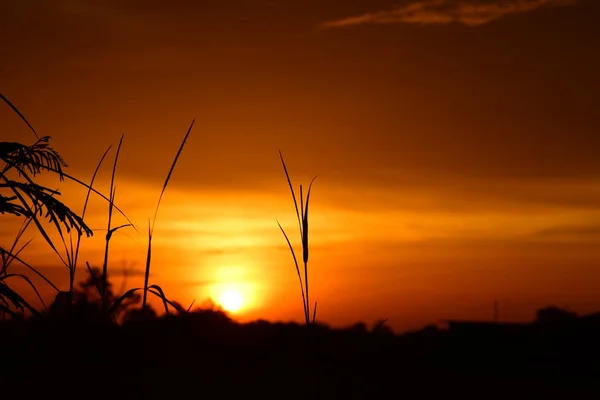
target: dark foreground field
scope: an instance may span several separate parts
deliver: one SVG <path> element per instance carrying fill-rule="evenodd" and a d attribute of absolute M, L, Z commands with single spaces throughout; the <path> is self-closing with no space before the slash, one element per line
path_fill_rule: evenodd
<path fill-rule="evenodd" d="M 4 324 L 0 331 L 2 342 L 0 372 L 3 398 L 30 398 L 41 395 L 56 398 L 113 398 L 283 399 L 470 398 L 475 399 L 600 398 L 600 366 L 599 325 L 592 319 L 579 318 L 558 323 L 511 326 L 496 324 L 452 324 L 449 329 L 428 328 L 416 333 L 395 335 L 384 329 L 377 331 L 369 330 L 360 325 L 344 330 L 335 330 L 319 324 L 308 328 L 300 325 L 257 322 L 243 325 L 235 323 L 219 312 L 200 310 L 190 314 L 143 321 L 128 322 L 120 326 L 87 322 L 61 322 L 54 319 L 42 319 Z"/>

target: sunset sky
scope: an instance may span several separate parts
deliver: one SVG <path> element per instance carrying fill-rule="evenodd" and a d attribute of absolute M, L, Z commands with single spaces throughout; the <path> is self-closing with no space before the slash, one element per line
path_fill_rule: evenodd
<path fill-rule="evenodd" d="M 113 239 L 110 263 L 115 278 L 128 265 L 127 287 L 140 284 L 147 242 L 145 234 L 170 164 L 192 119 L 197 121 L 161 204 L 155 230 L 152 281 L 164 287 L 169 296 L 186 304 L 233 291 L 243 297 L 238 319 L 301 320 L 303 316 L 297 277 L 278 219 L 299 247 L 295 212 L 277 150 L 282 151 L 295 186 L 317 176 L 311 197 L 311 298 L 318 301 L 318 320 L 336 326 L 385 318 L 398 332 L 447 319 L 492 319 L 494 301 L 498 301 L 501 320 L 531 320 L 537 309 L 553 303 L 581 313 L 600 311 L 600 10 L 598 0 L 237 0 L 129 0 L 0 0 L 0 91 L 24 112 L 40 135 L 47 135 L 69 165 L 68 172 L 88 182 L 103 152 L 125 135 L 116 177 L 116 202 L 140 229 L 122 229 Z M 96 196 L 87 218 L 96 235 L 84 243 L 84 261 L 101 265 L 108 207 Z M 38 235 L 23 256 L 65 287 L 68 273 Z M 0 108 L 2 140 L 32 143 L 36 139 L 6 105 Z M 57 183 L 68 205 L 80 212 L 86 190 Z M 18 226 L 2 216 L 0 246 L 9 247 Z M 99 175 L 99 189 L 107 195 L 114 150 Z M 50 288 L 39 287 L 49 297 Z"/>

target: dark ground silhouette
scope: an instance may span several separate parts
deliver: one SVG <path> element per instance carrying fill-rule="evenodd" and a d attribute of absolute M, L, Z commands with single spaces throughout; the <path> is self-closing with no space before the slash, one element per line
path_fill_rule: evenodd
<path fill-rule="evenodd" d="M 219 311 L 201 309 L 158 318 L 153 311 L 136 310 L 140 292 L 122 302 L 109 286 L 104 287 L 97 271 L 75 291 L 60 293 L 46 314 L 27 319 L 18 318 L 0 323 L 0 394 L 5 398 L 69 398 L 254 399 L 330 399 L 428 398 L 513 399 L 552 398 L 569 399 L 600 398 L 598 379 L 600 375 L 600 315 L 580 317 L 556 308 L 540 310 L 537 322 L 529 325 L 479 323 L 452 321 L 447 329 L 428 327 L 418 332 L 396 335 L 381 325 L 372 330 L 361 323 L 347 329 L 333 329 L 321 324 L 306 325 L 260 322 L 238 324 Z M 0 196 L 0 211 L 35 222 L 39 205 L 58 228 L 73 229 L 81 236 L 90 236 L 92 231 L 79 216 L 54 197 L 56 193 L 28 179 L 21 181 L 7 180 L 7 187 L 24 191 L 37 206 L 33 207 L 13 196 Z M 48 137 L 42 137 L 31 146 L 1 141 L 0 157 L 6 166 L 1 175 L 13 167 L 22 177 L 50 170 L 63 177 L 64 160 L 48 145 Z M 308 195 L 302 213 L 297 213 L 301 230 L 305 280 L 302 293 L 307 323 L 311 318 L 307 273 L 308 243 Z M 22 309 L 26 302 L 4 282 L 0 299 Z M 12 250 L 0 249 L 4 279 L 9 264 L 16 259 Z M 193 125 L 193 121 L 184 138 L 165 181 L 158 204 Z M 0 98 L 36 133 L 21 113 L 0 93 Z M 145 276 L 150 276 L 151 228 Z M 297 199 L 280 152 L 281 159 L 295 204 Z M 144 295 L 150 290 L 163 290 L 145 281 Z M 68 270 L 74 271 L 77 263 L 73 261 Z M 112 304 L 110 313 L 106 312 L 106 304 Z M 112 236 L 107 233 L 106 249 Z M 103 274 L 107 275 L 106 255 Z"/>
<path fill-rule="evenodd" d="M 23 399 L 39 394 L 64 398 L 152 398 L 311 399 L 439 398 L 443 397 L 483 399 L 534 398 L 598 398 L 600 371 L 600 314 L 580 317 L 550 306 L 539 312 L 537 322 L 530 324 L 508 324 L 451 322 L 448 328 L 427 327 L 421 331 L 396 335 L 384 328 L 368 329 L 362 323 L 346 329 L 333 329 L 321 324 L 310 326 L 259 321 L 245 324 L 236 323 L 221 311 L 197 309 L 191 313 L 159 317 L 145 317 L 139 313 L 129 313 L 121 326 L 91 319 L 63 319 L 51 313 L 43 318 L 4 322 L 0 327 L 2 346 L 0 369 L 1 393 L 18 393 Z"/>

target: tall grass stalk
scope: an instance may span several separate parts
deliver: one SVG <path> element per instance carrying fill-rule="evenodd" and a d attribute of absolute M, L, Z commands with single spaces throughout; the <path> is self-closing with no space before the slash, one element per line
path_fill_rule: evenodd
<path fill-rule="evenodd" d="M 124 136 L 124 134 L 122 134 L 117 148 L 111 175 L 108 209 L 107 232 L 105 240 L 105 247 L 101 279 L 102 279 L 101 287 L 102 291 L 101 297 L 103 314 L 108 310 L 108 303 L 106 295 L 107 294 L 108 276 L 108 262 L 110 241 L 114 232 L 125 227 L 131 226 L 133 224 L 124 224 L 116 227 L 112 227 L 112 221 L 116 191 L 115 184 L 115 180 L 116 170 Z"/>
<path fill-rule="evenodd" d="M 184 313 L 187 311 L 179 305 L 169 300 L 166 296 L 162 288 L 158 285 L 150 285 L 149 280 L 151 268 L 152 252 L 152 243 L 155 225 L 159 207 L 162 199 L 177 163 L 194 125 L 195 120 L 192 120 L 179 148 L 167 175 L 158 199 L 154 214 L 153 219 L 148 221 L 148 244 L 144 275 L 144 283 L 143 287 L 134 288 L 130 289 L 114 301 L 108 312 L 111 315 L 128 298 L 132 296 L 141 289 L 142 291 L 142 313 L 147 312 L 148 293 L 152 294 L 162 300 L 166 315 L 169 315 L 169 306 L 180 312 Z"/>
<path fill-rule="evenodd" d="M 159 208 L 161 201 L 176 165 L 185 145 L 195 123 L 195 118 L 191 123 L 182 141 L 167 175 L 161 191 L 159 197 L 152 222 L 149 221 L 148 230 L 148 245 L 145 270 L 142 304 L 142 311 L 145 311 L 147 306 L 147 294 L 150 288 L 149 283 L 150 270 L 152 253 L 152 243 L 154 228 Z M 162 299 L 167 312 L 168 314 L 168 309 L 166 299 L 162 290 L 159 286 L 153 285 L 156 291 L 154 294 L 161 294 Z"/>
<path fill-rule="evenodd" d="M 299 185 L 300 203 L 299 207 L 297 199 L 281 150 L 279 152 L 280 158 L 292 196 L 295 208 L 299 228 L 302 250 L 303 274 L 301 272 L 300 267 L 296 253 L 287 234 L 279 222 L 278 225 L 286 240 L 292 256 L 300 285 L 303 304 L 304 317 L 306 325 L 314 324 L 316 319 L 317 303 L 316 301 L 311 314 L 311 305 L 310 301 L 308 263 L 309 259 L 309 203 L 312 186 L 317 176 L 313 177 L 309 185 L 305 199 L 303 193 L 303 186 Z M 304 280 L 301 276 L 304 275 Z"/>
<path fill-rule="evenodd" d="M 311 318 L 308 265 L 309 257 L 309 203 L 312 186 L 317 176 L 313 177 L 309 185 L 305 199 L 302 185 L 299 186 L 300 202 L 300 206 L 298 206 L 297 198 L 281 151 L 279 151 L 280 158 L 292 196 L 297 217 L 302 249 L 303 274 L 301 273 L 298 258 L 289 238 L 285 231 L 278 221 L 278 225 L 284 236 L 291 252 L 301 289 L 305 322 L 306 326 L 314 325 L 316 319 L 317 303 L 315 300 Z M 310 378 L 311 399 L 316 399 L 316 376 L 313 368 L 315 365 L 314 354 L 313 337 L 310 330 L 307 334 L 306 350 L 308 358 L 308 371 Z M 301 278 L 304 274 L 304 280 Z"/>
<path fill-rule="evenodd" d="M 82 235 L 78 234 L 72 258 L 72 264 L 70 269 L 69 284 L 69 289 L 71 300 L 74 292 L 74 283 L 76 271 L 79 255 L 81 243 L 81 239 Z M 87 210 L 89 200 L 95 180 L 99 170 L 112 146 L 109 146 L 102 156 L 95 169 L 91 179 L 84 203 L 82 212 L 81 217 L 84 221 Z"/>

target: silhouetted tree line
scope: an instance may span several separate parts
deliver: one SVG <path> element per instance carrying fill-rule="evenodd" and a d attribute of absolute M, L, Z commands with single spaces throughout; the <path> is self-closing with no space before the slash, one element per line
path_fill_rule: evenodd
<path fill-rule="evenodd" d="M 235 322 L 224 311 L 213 308 L 197 308 L 191 311 L 159 315 L 154 311 L 142 314 L 137 296 L 129 299 L 116 314 L 118 322 L 103 320 L 97 283 L 102 281 L 95 270 L 93 274 L 78 286 L 71 304 L 60 293 L 43 317 L 6 321 L 0 325 L 0 339 L 4 345 L 0 367 L 0 383 L 5 388 L 33 390 L 54 385 L 68 377 L 71 390 L 62 394 L 88 393 L 93 398 L 103 390 L 127 393 L 134 397 L 181 397 L 188 393 L 197 393 L 208 398 L 269 398 L 310 399 L 398 397 L 404 395 L 428 398 L 458 394 L 466 398 L 538 398 L 544 394 L 575 398 L 595 392 L 600 374 L 600 348 L 597 343 L 600 332 L 600 316 L 580 316 L 556 306 L 539 310 L 535 323 L 518 325 L 518 329 L 502 330 L 503 324 L 487 324 L 483 331 L 476 324 L 457 331 L 430 326 L 418 331 L 395 335 L 383 320 L 370 327 L 362 322 L 341 330 L 322 324 L 273 323 L 261 320 L 243 324 Z M 22 385 L 32 378 L 41 384 L 31 387 Z M 106 290 L 112 298 L 118 297 L 110 283 Z M 102 382 L 98 390 L 92 385 Z"/>

